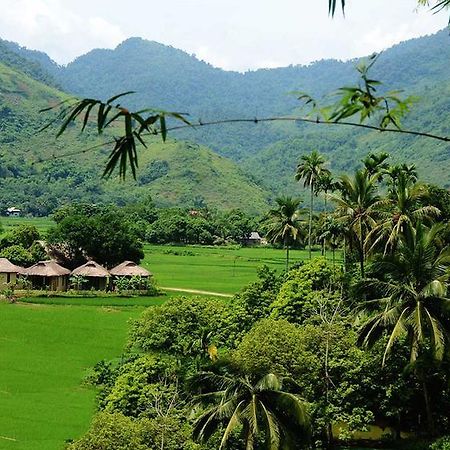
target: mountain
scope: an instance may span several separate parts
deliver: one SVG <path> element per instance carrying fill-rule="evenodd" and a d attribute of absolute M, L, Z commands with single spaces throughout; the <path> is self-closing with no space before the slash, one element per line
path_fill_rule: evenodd
<path fill-rule="evenodd" d="M 168 206 L 192 206 L 207 205 L 221 209 L 242 208 L 254 214 L 267 208 L 270 194 L 255 183 L 233 162 L 213 152 L 207 147 L 172 139 L 164 144 L 158 137 L 151 140 L 148 150 L 140 150 L 140 165 L 136 181 L 129 179 L 123 183 L 116 179 L 102 180 L 101 175 L 110 147 L 87 150 L 101 141 L 93 129 L 88 129 L 87 133 L 80 135 L 74 126 L 61 139 L 55 140 L 55 128 L 38 132 L 53 116 L 49 113 L 40 115 L 39 110 L 55 104 L 69 96 L 41 81 L 39 72 L 27 73 L 36 66 L 27 64 L 27 59 L 5 59 L 8 65 L 0 64 L 0 210 L 4 211 L 8 206 L 17 206 L 32 214 L 41 215 L 48 214 L 58 206 L 71 201 L 97 202 L 122 204 L 134 202 L 151 194 L 156 204 Z M 105 136 L 101 139 L 111 140 L 111 136 Z"/>
<path fill-rule="evenodd" d="M 284 68 L 259 70 L 242 73 L 221 70 L 178 49 L 138 38 L 130 38 L 113 50 L 96 49 L 78 58 L 66 66 L 59 66 L 41 54 L 9 44 L 9 49 L 32 63 L 37 63 L 65 91 L 84 97 L 107 98 L 116 93 L 132 90 L 137 93 L 124 99 L 125 106 L 132 108 L 152 107 L 190 113 L 192 119 L 205 121 L 217 119 L 305 114 L 292 91 L 306 91 L 319 98 L 357 79 L 355 68 L 356 60 L 348 61 L 322 60 L 306 66 L 294 65 Z M 293 182 L 293 174 L 300 156 L 316 148 L 325 154 L 336 174 L 352 170 L 368 152 L 389 151 L 393 160 L 417 164 L 420 175 L 426 180 L 450 187 L 450 146 L 446 143 L 423 138 L 387 133 L 370 132 L 347 127 L 274 122 L 270 124 L 240 124 L 213 126 L 173 133 L 172 137 L 193 142 L 210 147 L 219 154 L 238 163 L 242 174 L 254 186 L 255 179 L 265 193 L 267 188 L 273 195 L 301 191 L 301 187 Z M 384 81 L 384 89 L 403 89 L 405 94 L 417 96 L 417 101 L 403 124 L 406 128 L 450 135 L 450 72 L 447 67 L 450 57 L 450 40 L 447 29 L 432 35 L 404 42 L 383 52 L 374 68 L 373 77 Z"/>

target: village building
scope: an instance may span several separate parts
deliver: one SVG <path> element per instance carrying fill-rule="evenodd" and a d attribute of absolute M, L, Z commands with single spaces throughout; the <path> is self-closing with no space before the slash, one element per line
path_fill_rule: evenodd
<path fill-rule="evenodd" d="M 67 290 L 68 284 L 68 278 L 71 272 L 71 271 L 59 265 L 56 261 L 51 260 L 49 261 L 41 261 L 28 268 L 27 268 L 22 271 L 22 275 L 26 276 L 31 282 L 34 289 L 47 289 L 55 291 L 63 291 Z"/>
<path fill-rule="evenodd" d="M 81 276 L 86 278 L 86 282 L 81 288 L 85 289 L 106 290 L 109 284 L 110 273 L 105 268 L 94 261 L 88 261 L 88 262 L 72 271 L 72 276 Z"/>
<path fill-rule="evenodd" d="M 248 246 L 261 245 L 263 242 L 263 240 L 259 233 L 255 231 L 254 231 L 250 233 L 250 235 L 242 240 L 242 244 Z"/>
<path fill-rule="evenodd" d="M 112 269 L 111 268 L 110 273 L 114 279 L 121 277 L 131 278 L 134 277 L 140 277 L 146 280 L 150 277 L 152 277 L 152 275 L 149 271 L 138 265 L 134 262 L 130 261 L 125 261 Z"/>
<path fill-rule="evenodd" d="M 7 207 L 6 214 L 7 216 L 16 217 L 17 217 L 21 216 L 21 212 L 22 212 L 19 208 L 13 207 L 9 207 L 8 209 Z"/>
<path fill-rule="evenodd" d="M 5 287 L 5 285 L 9 283 L 13 283 L 13 284 L 17 282 L 18 275 L 21 274 L 24 269 L 21 267 L 15 265 L 5 258 L 0 258 L 0 287 Z"/>

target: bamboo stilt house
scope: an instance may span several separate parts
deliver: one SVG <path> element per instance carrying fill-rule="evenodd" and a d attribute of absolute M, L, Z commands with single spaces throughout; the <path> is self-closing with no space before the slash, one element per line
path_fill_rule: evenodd
<path fill-rule="evenodd" d="M 71 271 L 59 265 L 56 261 L 51 260 L 49 261 L 41 261 L 28 268 L 27 268 L 22 271 L 22 275 L 26 275 L 31 282 L 34 289 L 47 289 L 57 291 L 62 291 L 67 290 L 68 284 L 68 276 L 70 275 Z"/>
<path fill-rule="evenodd" d="M 21 266 L 17 266 L 12 263 L 6 258 L 0 258 L 0 286 L 3 287 L 9 283 L 16 283 L 18 275 L 22 273 L 24 269 Z"/>
<path fill-rule="evenodd" d="M 110 273 L 105 268 L 94 261 L 88 261 L 88 262 L 72 271 L 72 276 L 81 276 L 86 278 L 87 282 L 81 287 L 84 289 L 89 289 L 93 288 L 97 290 L 106 290 L 109 284 Z"/>

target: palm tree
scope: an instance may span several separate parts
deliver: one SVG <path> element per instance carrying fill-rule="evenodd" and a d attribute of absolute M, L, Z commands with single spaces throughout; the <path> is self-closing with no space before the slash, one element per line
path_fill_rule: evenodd
<path fill-rule="evenodd" d="M 194 426 L 194 439 L 201 442 L 205 442 L 219 429 L 224 428 L 219 450 L 225 448 L 231 433 L 241 426 L 241 431 L 247 450 L 253 450 L 256 444 L 262 444 L 266 449 L 277 450 L 281 448 L 292 448 L 298 442 L 307 438 L 309 429 L 309 419 L 304 402 L 298 395 L 286 392 L 283 388 L 283 380 L 273 374 L 267 374 L 256 382 L 247 376 L 219 375 L 209 372 L 197 374 L 191 381 L 201 393 L 197 398 L 197 402 L 207 407 L 206 411 L 199 417 Z"/>
<path fill-rule="evenodd" d="M 332 251 L 332 260 L 333 268 L 335 265 L 335 251 L 342 243 L 344 235 L 344 228 L 343 223 L 339 221 L 332 215 L 326 217 L 322 224 L 319 230 L 320 233 L 318 237 L 319 241 L 323 241 L 325 245 L 330 247 Z"/>
<path fill-rule="evenodd" d="M 361 277 L 364 278 L 365 274 L 364 266 L 366 257 L 365 246 L 366 235 L 377 225 L 376 219 L 377 213 L 377 209 L 380 203 L 377 193 L 377 174 L 370 176 L 366 170 L 357 170 L 353 179 L 346 175 L 341 177 L 339 187 L 340 195 L 331 195 L 332 200 L 336 202 L 338 215 L 347 228 L 347 234 L 353 239 L 352 244 L 356 245 L 359 257 Z"/>
<path fill-rule="evenodd" d="M 448 296 L 447 285 L 450 275 L 450 247 L 441 248 L 439 235 L 443 228 L 443 224 L 436 224 L 430 229 L 426 229 L 420 222 L 416 229 L 411 228 L 400 241 L 394 254 L 383 256 L 379 262 L 374 265 L 375 273 L 380 274 L 377 278 L 364 280 L 359 284 L 365 293 L 372 292 L 376 298 L 363 304 L 363 310 L 369 314 L 369 318 L 363 326 L 360 333 L 361 342 L 370 346 L 387 331 L 388 339 L 383 358 L 383 365 L 397 340 L 405 336 L 410 346 L 410 360 L 413 364 L 430 349 L 435 360 L 442 360 L 448 347 L 450 332 L 450 300 Z M 424 397 L 430 431 L 433 432 L 433 422 L 425 377 L 422 373 Z"/>
<path fill-rule="evenodd" d="M 402 163 L 404 164 L 399 164 L 387 167 L 389 168 L 384 171 L 389 177 L 389 183 L 392 187 L 396 185 L 400 177 L 406 177 L 410 182 L 414 183 L 418 180 L 418 176 L 416 166 L 413 164 L 409 165 Z"/>
<path fill-rule="evenodd" d="M 300 218 L 301 212 L 299 209 L 299 205 L 301 204 L 301 200 L 290 197 L 279 197 L 275 200 L 279 207 L 268 212 L 268 230 L 266 234 L 267 239 L 272 243 L 282 242 L 286 250 L 286 272 L 289 268 L 289 255 L 290 245 L 299 239 L 299 235 L 301 224 Z"/>
<path fill-rule="evenodd" d="M 309 187 L 310 189 L 310 201 L 309 224 L 308 240 L 309 256 L 310 260 L 312 257 L 312 219 L 314 203 L 315 186 L 321 176 L 328 174 L 331 174 L 329 170 L 323 167 L 325 163 L 325 159 L 315 150 L 313 150 L 310 155 L 303 155 L 301 158 L 302 162 L 297 167 L 295 178 L 297 181 L 304 180 L 304 188 Z"/>
<path fill-rule="evenodd" d="M 440 210 L 434 206 L 423 204 L 429 195 L 426 186 L 415 183 L 414 178 L 406 171 L 401 171 L 396 176 L 395 183 L 391 185 L 387 198 L 379 203 L 385 207 L 380 213 L 380 221 L 368 235 L 366 241 L 366 247 L 370 247 L 369 250 L 373 250 L 382 243 L 384 246 L 384 253 L 393 252 L 399 239 L 407 232 L 414 229 L 415 225 L 419 221 L 431 220 L 439 216 Z"/>
<path fill-rule="evenodd" d="M 377 175 L 380 180 L 383 174 L 389 169 L 389 164 L 386 160 L 390 157 L 389 153 L 381 152 L 377 154 L 375 153 L 371 153 L 365 157 L 362 161 L 366 170 L 370 176 Z"/>

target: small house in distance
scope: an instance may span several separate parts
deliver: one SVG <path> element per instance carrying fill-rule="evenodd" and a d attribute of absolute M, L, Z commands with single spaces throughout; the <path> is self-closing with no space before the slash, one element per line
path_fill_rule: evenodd
<path fill-rule="evenodd" d="M 250 234 L 247 238 L 243 239 L 242 244 L 248 246 L 261 245 L 262 243 L 262 238 L 259 234 L 258 232 L 254 231 L 250 233 Z"/>
<path fill-rule="evenodd" d="M 18 217 L 20 216 L 22 211 L 18 208 L 14 207 L 9 207 L 8 209 L 7 207 L 6 214 L 8 216 L 14 217 Z"/>
<path fill-rule="evenodd" d="M 70 275 L 71 271 L 59 265 L 56 261 L 51 260 L 49 261 L 41 261 L 28 268 L 24 269 L 21 274 L 28 277 L 32 284 L 33 288 L 38 289 L 48 289 L 56 291 L 62 291 L 67 290 L 68 284 L 68 276 Z"/>
<path fill-rule="evenodd" d="M 105 268 L 94 261 L 88 261 L 88 262 L 72 271 L 72 276 L 81 276 L 87 279 L 87 283 L 82 288 L 89 289 L 93 288 L 96 290 L 106 290 L 109 282 L 110 273 Z"/>
<path fill-rule="evenodd" d="M 17 266 L 12 263 L 6 258 L 0 258 L 0 286 L 4 286 L 8 283 L 15 283 L 17 280 L 17 276 L 23 272 L 24 268 Z"/>

